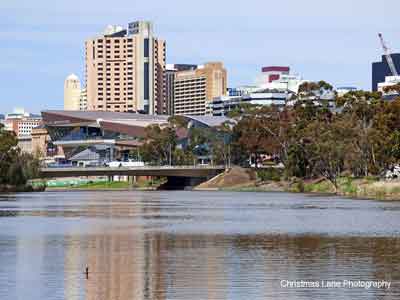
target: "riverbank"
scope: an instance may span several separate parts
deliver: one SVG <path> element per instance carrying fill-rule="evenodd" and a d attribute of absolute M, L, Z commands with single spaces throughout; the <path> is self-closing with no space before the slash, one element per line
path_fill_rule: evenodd
<path fill-rule="evenodd" d="M 282 192 L 305 193 L 337 195 L 352 198 L 363 199 L 386 200 L 400 200 L 400 180 L 385 181 L 375 177 L 361 178 L 343 177 L 338 179 L 338 186 L 337 191 L 331 182 L 323 178 L 312 180 L 303 180 L 299 178 L 293 178 L 289 180 L 284 180 L 277 176 L 271 176 L 273 179 L 260 178 L 255 171 L 235 167 L 227 171 L 196 187 L 195 190 L 204 191 L 218 191 L 257 192 Z"/>
<path fill-rule="evenodd" d="M 45 190 L 47 188 L 43 185 L 36 185 L 26 184 L 24 185 L 20 185 L 16 186 L 12 185 L 0 185 L 0 193 L 7 193 L 26 192 L 41 192 Z"/>
<path fill-rule="evenodd" d="M 133 183 L 125 181 L 111 181 L 113 182 L 106 181 L 92 182 L 88 181 L 90 182 L 86 182 L 68 186 L 47 186 L 45 191 L 64 191 L 68 190 L 83 191 L 110 191 L 108 190 L 117 191 L 138 190 L 142 191 L 155 190 L 158 188 L 159 184 L 158 182 L 152 183 L 147 181 L 138 183 Z"/>

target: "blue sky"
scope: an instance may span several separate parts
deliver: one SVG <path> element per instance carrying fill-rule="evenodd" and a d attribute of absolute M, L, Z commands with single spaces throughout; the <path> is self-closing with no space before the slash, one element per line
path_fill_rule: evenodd
<path fill-rule="evenodd" d="M 201 63 L 212 60 L 222 60 L 228 69 L 229 86 L 252 84 L 261 67 L 267 65 L 290 65 L 293 71 L 310 80 L 325 80 L 337 86 L 352 85 L 366 89 L 370 89 L 371 62 L 379 59 L 382 51 L 376 34 L 381 31 L 393 50 L 400 51 L 400 23 L 398 19 L 400 1 L 396 0 L 302 0 L 248 0 L 244 1 L 212 0 L 193 1 L 187 0 L 122 0 L 113 2 L 100 0 L 56 0 L 0 0 L 0 112 L 7 112 L 16 107 L 25 107 L 28 111 L 37 112 L 44 109 L 62 109 L 63 99 L 63 81 L 68 74 L 75 73 L 83 80 L 84 57 L 84 39 L 102 31 L 107 24 L 125 25 L 131 21 L 142 19 L 154 21 L 156 35 L 167 40 L 167 63 Z"/>

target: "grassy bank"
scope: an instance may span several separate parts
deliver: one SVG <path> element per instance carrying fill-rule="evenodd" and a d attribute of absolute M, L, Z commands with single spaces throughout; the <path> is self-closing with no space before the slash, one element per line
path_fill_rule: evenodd
<path fill-rule="evenodd" d="M 347 197 L 382 200 L 400 200 L 400 181 L 396 180 L 390 181 L 380 180 L 377 178 L 370 177 L 364 178 L 355 178 L 343 177 L 338 180 L 338 187 L 337 194 Z M 335 193 L 334 186 L 329 182 L 325 180 L 317 183 L 304 183 L 304 191 L 312 193 Z"/>
<path fill-rule="evenodd" d="M 157 188 L 163 181 L 143 181 L 135 183 L 124 181 L 88 181 L 86 182 L 77 182 L 73 184 L 68 185 L 56 186 L 47 186 L 46 190 L 50 191 L 63 190 L 153 190 Z"/>
<path fill-rule="evenodd" d="M 400 200 L 400 181 L 382 181 L 372 178 L 351 178 L 343 177 L 338 180 L 338 187 L 337 191 L 332 183 L 327 180 L 319 180 L 315 182 L 309 181 L 309 182 L 298 179 L 291 181 L 275 181 L 255 182 L 253 186 L 226 188 L 221 188 L 221 190 L 236 191 L 270 192 L 280 191 L 283 192 L 307 193 L 339 195 L 351 198 L 385 200 Z"/>

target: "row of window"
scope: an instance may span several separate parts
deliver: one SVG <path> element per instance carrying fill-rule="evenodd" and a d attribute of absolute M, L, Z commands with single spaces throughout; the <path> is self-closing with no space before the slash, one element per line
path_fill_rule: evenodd
<path fill-rule="evenodd" d="M 106 100 L 109 102 L 119 102 L 121 101 L 120 98 L 117 98 L 113 99 L 107 98 Z M 133 101 L 133 97 L 128 97 L 123 99 L 121 100 L 123 101 Z M 98 98 L 97 100 L 98 102 L 102 102 L 103 100 L 102 98 Z M 98 107 L 101 106 L 103 105 L 98 105 Z M 129 105 L 128 106 L 129 108 Z"/>
<path fill-rule="evenodd" d="M 105 43 L 108 44 L 112 43 L 110 42 L 112 41 L 117 44 L 120 43 L 121 39 L 105 39 Z M 129 39 L 122 39 L 123 43 L 128 42 L 128 43 L 133 42 L 133 39 L 131 38 L 127 38 Z M 97 42 L 98 44 L 103 43 L 103 39 L 99 39 L 92 41 L 95 43 Z"/>
<path fill-rule="evenodd" d="M 131 54 L 127 54 L 129 55 L 124 55 L 123 58 L 131 58 L 134 56 Z M 116 55 L 112 58 L 115 59 L 121 59 L 121 57 L 117 55 Z M 105 57 L 102 55 L 98 55 L 97 59 L 98 57 L 98 59 L 102 59 Z M 107 54 L 106 59 L 111 59 L 111 57 L 112 56 L 108 55 Z"/>
<path fill-rule="evenodd" d="M 130 66 L 126 68 L 128 72 L 129 71 L 131 71 L 134 69 Z M 118 67 L 115 67 L 114 70 L 115 71 L 117 72 L 120 71 L 119 65 Z M 103 67 L 98 67 L 98 71 L 100 72 L 104 70 Z M 106 68 L 107 73 L 108 72 L 111 71 L 111 68 Z M 108 73 L 107 75 L 109 75 Z"/>
<path fill-rule="evenodd" d="M 134 63 L 130 62 L 125 63 L 124 61 L 123 65 L 131 65 Z M 120 62 L 113 62 L 114 65 L 119 66 L 120 64 Z M 103 62 L 98 62 L 97 64 L 100 66 L 104 65 L 103 64 Z M 111 66 L 111 63 L 107 62 L 106 65 L 107 66 Z"/>
<path fill-rule="evenodd" d="M 126 90 L 132 90 L 133 88 L 132 86 L 128 86 L 126 89 L 124 86 L 123 90 L 125 91 Z M 101 92 L 104 90 L 102 89 L 104 88 L 100 87 L 97 89 Z M 119 91 L 120 89 L 119 87 L 115 87 L 114 90 Z M 111 88 L 106 88 L 107 93 L 109 91 L 111 91 Z"/>

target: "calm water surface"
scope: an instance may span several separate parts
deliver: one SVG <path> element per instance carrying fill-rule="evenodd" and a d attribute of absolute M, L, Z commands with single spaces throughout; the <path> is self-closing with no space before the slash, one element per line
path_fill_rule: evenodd
<path fill-rule="evenodd" d="M 250 299 L 400 299 L 400 202 L 355 201 L 338 198 L 279 193 L 172 192 L 48 192 L 0 196 L 0 299 L 66 299 L 70 300 L 87 299 L 99 300 L 168 299 Z M 393 282 L 390 289 L 337 288 L 333 289 L 290 289 L 281 287 L 281 280 L 385 280 Z M 90 271 L 88 280 L 83 272 L 87 265 Z"/>

